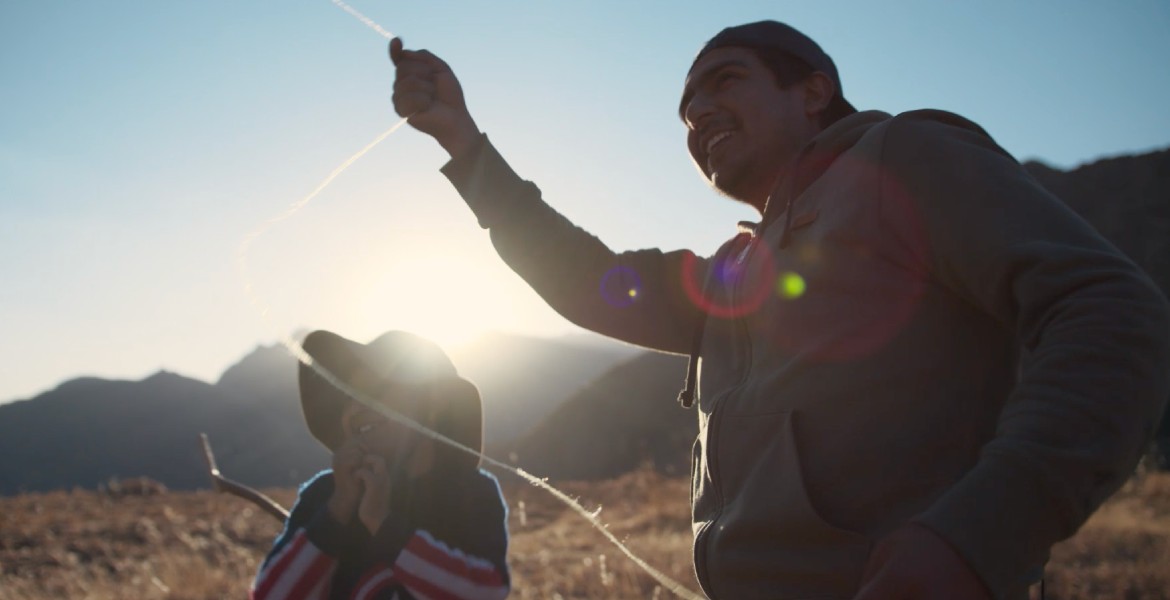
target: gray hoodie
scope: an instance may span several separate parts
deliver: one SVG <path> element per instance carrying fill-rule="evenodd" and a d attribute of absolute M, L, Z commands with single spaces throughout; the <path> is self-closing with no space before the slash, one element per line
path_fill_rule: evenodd
<path fill-rule="evenodd" d="M 863 566 L 875 541 L 909 521 L 925 525 L 948 541 L 999 598 L 1024 598 L 1053 544 L 1073 534 L 1095 508 L 1124 482 L 1141 454 L 1170 391 L 1170 315 L 1164 297 L 1137 267 L 1035 181 L 978 126 L 950 113 L 919 111 L 893 117 L 879 112 L 858 113 L 837 122 L 812 141 L 770 199 L 762 221 L 727 243 L 713 258 L 655 249 L 616 253 L 545 205 L 536 186 L 517 177 L 486 139 L 443 169 L 486 229 L 502 258 L 562 315 L 583 327 L 642 346 L 679 354 L 701 349 L 698 435 L 692 456 L 692 498 L 696 572 L 705 592 L 713 598 L 850 598 L 857 590 Z M 615 301 L 608 289 L 637 288 L 630 301 Z"/>

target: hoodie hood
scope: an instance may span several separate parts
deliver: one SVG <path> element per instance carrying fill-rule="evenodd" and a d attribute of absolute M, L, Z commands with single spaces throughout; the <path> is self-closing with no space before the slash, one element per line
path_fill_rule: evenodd
<path fill-rule="evenodd" d="M 852 114 L 839 120 L 821 132 L 797 155 L 787 173 L 778 183 L 766 202 L 761 221 L 757 229 L 757 235 L 782 215 L 788 214 L 791 203 L 825 172 L 840 156 L 854 146 L 870 128 L 891 118 L 890 114 L 880 111 L 872 110 Z"/>

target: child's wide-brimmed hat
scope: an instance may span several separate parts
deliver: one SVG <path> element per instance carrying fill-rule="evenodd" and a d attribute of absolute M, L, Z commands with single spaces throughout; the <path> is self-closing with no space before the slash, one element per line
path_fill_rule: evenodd
<path fill-rule="evenodd" d="M 478 452 L 482 452 L 482 410 L 480 394 L 473 384 L 459 376 L 453 363 L 438 345 L 417 335 L 402 331 L 387 332 L 367 344 L 357 343 L 329 331 L 317 330 L 305 337 L 302 347 L 315 362 L 366 400 L 386 406 L 425 426 Z M 301 404 L 306 423 L 312 435 L 332 451 L 344 440 L 340 419 L 344 406 L 352 399 L 311 367 L 300 363 L 298 375 Z M 449 456 L 454 465 L 476 468 L 480 458 L 443 444 L 439 453 Z"/>

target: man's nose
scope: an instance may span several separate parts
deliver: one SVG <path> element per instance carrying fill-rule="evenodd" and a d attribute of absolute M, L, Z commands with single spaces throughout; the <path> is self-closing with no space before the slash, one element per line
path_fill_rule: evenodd
<path fill-rule="evenodd" d="M 690 98 L 684 110 L 684 119 L 688 127 L 693 130 L 701 129 L 704 122 L 714 113 L 714 105 L 707 94 L 697 93 Z"/>

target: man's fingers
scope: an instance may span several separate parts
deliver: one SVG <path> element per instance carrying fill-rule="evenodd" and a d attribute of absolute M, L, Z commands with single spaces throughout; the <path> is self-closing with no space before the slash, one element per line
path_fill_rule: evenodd
<path fill-rule="evenodd" d="M 433 70 L 437 72 L 450 71 L 450 69 L 446 62 L 426 49 L 416 51 L 413 53 Z"/>
<path fill-rule="evenodd" d="M 397 78 L 393 87 L 394 92 L 403 94 L 418 93 L 434 94 L 436 90 L 435 82 L 428 77 L 413 75 Z"/>
<path fill-rule="evenodd" d="M 414 52 L 402 51 L 398 59 L 395 79 L 393 87 L 392 103 L 397 113 L 401 116 L 414 115 L 428 110 L 434 101 L 436 89 L 433 69 Z"/>
<path fill-rule="evenodd" d="M 420 60 L 403 57 L 397 65 L 395 72 L 395 81 L 400 81 L 414 77 L 422 79 L 431 80 L 435 78 L 435 71 L 433 67 Z"/>
<path fill-rule="evenodd" d="M 398 112 L 406 114 L 412 114 L 426 111 L 434 101 L 434 95 L 433 91 L 422 91 L 402 92 L 396 91 L 392 96 L 392 102 Z"/>
<path fill-rule="evenodd" d="M 431 106 L 433 99 L 433 95 L 422 93 L 401 94 L 395 93 L 392 97 L 392 102 L 396 111 L 400 116 L 405 117 L 425 112 Z"/>
<path fill-rule="evenodd" d="M 418 50 L 408 50 L 404 48 L 401 38 L 392 38 L 389 47 L 389 52 L 392 63 L 400 69 L 412 63 L 423 65 L 430 71 L 449 71 L 450 69 L 446 62 L 426 49 Z"/>
<path fill-rule="evenodd" d="M 397 66 L 399 63 L 403 53 L 403 43 L 401 38 L 395 37 L 389 42 L 389 53 L 392 63 Z"/>

